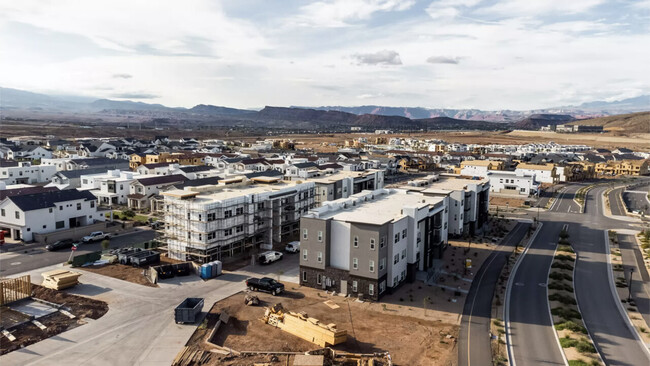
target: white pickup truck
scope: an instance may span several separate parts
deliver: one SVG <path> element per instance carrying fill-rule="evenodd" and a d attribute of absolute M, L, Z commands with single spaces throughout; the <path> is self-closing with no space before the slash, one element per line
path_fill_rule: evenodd
<path fill-rule="evenodd" d="M 269 264 L 276 261 L 281 260 L 283 256 L 283 253 L 275 251 L 266 251 L 268 252 L 261 253 L 258 257 L 258 259 L 259 263 L 264 264 Z"/>
<path fill-rule="evenodd" d="M 96 231 L 98 232 L 93 232 L 86 236 L 85 236 L 81 239 L 83 243 L 88 243 L 94 241 L 102 240 L 105 239 L 109 239 L 110 235 L 101 231 Z"/>

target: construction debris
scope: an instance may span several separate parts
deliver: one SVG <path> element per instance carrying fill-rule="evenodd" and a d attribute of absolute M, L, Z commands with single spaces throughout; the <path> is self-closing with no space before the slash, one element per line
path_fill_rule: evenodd
<path fill-rule="evenodd" d="M 262 320 L 266 323 L 308 341 L 316 344 L 322 347 L 336 345 L 347 341 L 347 330 L 336 330 L 336 324 L 332 323 L 327 325 L 323 324 L 317 319 L 308 317 L 306 313 L 285 312 L 281 304 L 279 303 L 270 308 L 266 308 L 265 314 Z"/>
<path fill-rule="evenodd" d="M 245 297 L 245 301 L 244 303 L 248 306 L 255 306 L 259 305 L 260 302 L 258 297 L 254 295 L 246 295 Z"/>
<path fill-rule="evenodd" d="M 56 290 L 60 290 L 76 286 L 79 282 L 78 279 L 81 275 L 81 273 L 64 270 L 55 270 L 51 271 L 42 273 L 43 281 L 42 286 L 47 288 Z"/>
<path fill-rule="evenodd" d="M 336 304 L 332 301 L 330 300 L 328 300 L 323 303 L 332 309 L 336 309 L 340 308 L 340 306 Z"/>

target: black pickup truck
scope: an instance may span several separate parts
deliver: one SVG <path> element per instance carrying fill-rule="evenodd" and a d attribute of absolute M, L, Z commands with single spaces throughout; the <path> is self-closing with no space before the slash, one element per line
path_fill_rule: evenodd
<path fill-rule="evenodd" d="M 265 277 L 260 279 L 256 278 L 250 278 L 246 280 L 246 286 L 252 291 L 264 291 L 269 292 L 273 295 L 276 296 L 284 291 L 284 285 L 278 282 L 271 278 Z"/>

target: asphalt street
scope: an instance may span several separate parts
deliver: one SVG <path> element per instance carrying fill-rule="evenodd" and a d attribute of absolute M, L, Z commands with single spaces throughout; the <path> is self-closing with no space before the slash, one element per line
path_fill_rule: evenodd
<path fill-rule="evenodd" d="M 45 245 L 37 244 L 29 244 L 21 248 L 13 248 L 11 252 L 0 253 L 0 276 L 7 276 L 67 261 L 70 256 L 71 249 L 63 249 L 58 251 L 50 252 L 45 249 Z M 132 232 L 120 234 L 111 238 L 111 248 L 116 248 L 128 246 L 152 240 L 155 234 L 154 230 L 140 230 Z M 75 255 L 88 253 L 101 250 L 101 242 L 94 242 L 82 244 L 75 253 Z"/>
<path fill-rule="evenodd" d="M 475 276 L 466 299 L 461 320 L 458 347 L 458 365 L 463 366 L 492 365 L 491 346 L 489 338 L 492 300 L 499 276 L 508 256 L 512 253 L 516 245 L 523 239 L 531 225 L 530 223 L 518 223 L 502 242 L 486 259 Z"/>
<path fill-rule="evenodd" d="M 635 238 L 631 235 L 617 234 L 623 264 L 624 276 L 629 282 L 630 274 L 630 270 L 633 269 L 632 276 L 632 284 L 631 288 L 632 296 L 636 304 L 638 311 L 642 316 L 647 324 L 650 324 L 650 277 L 643 261 L 643 257 L 638 245 L 636 243 Z"/>
<path fill-rule="evenodd" d="M 639 211 L 647 213 L 650 209 L 650 201 L 648 197 L 649 192 L 645 191 L 633 190 L 635 191 L 624 191 L 622 197 L 625 204 L 631 212 Z"/>
<path fill-rule="evenodd" d="M 621 187 L 613 190 L 608 193 L 608 198 L 610 205 L 610 209 L 613 215 L 618 216 L 626 216 L 626 209 L 623 204 L 621 198 L 621 194 L 625 188 Z"/>

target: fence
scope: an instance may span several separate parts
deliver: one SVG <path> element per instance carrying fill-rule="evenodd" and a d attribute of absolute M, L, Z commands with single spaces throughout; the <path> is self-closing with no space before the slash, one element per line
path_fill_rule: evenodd
<path fill-rule="evenodd" d="M 59 230 L 53 232 L 47 233 L 33 233 L 33 239 L 34 241 L 42 244 L 53 243 L 59 240 L 68 239 L 73 239 L 75 240 L 87 235 L 95 231 L 109 231 L 106 222 L 99 222 L 94 224 L 77 227 L 69 229 Z"/>
<path fill-rule="evenodd" d="M 0 280 L 0 305 L 4 305 L 23 299 L 31 297 L 31 286 L 32 286 L 31 282 L 30 275 L 26 275 L 17 278 Z"/>

